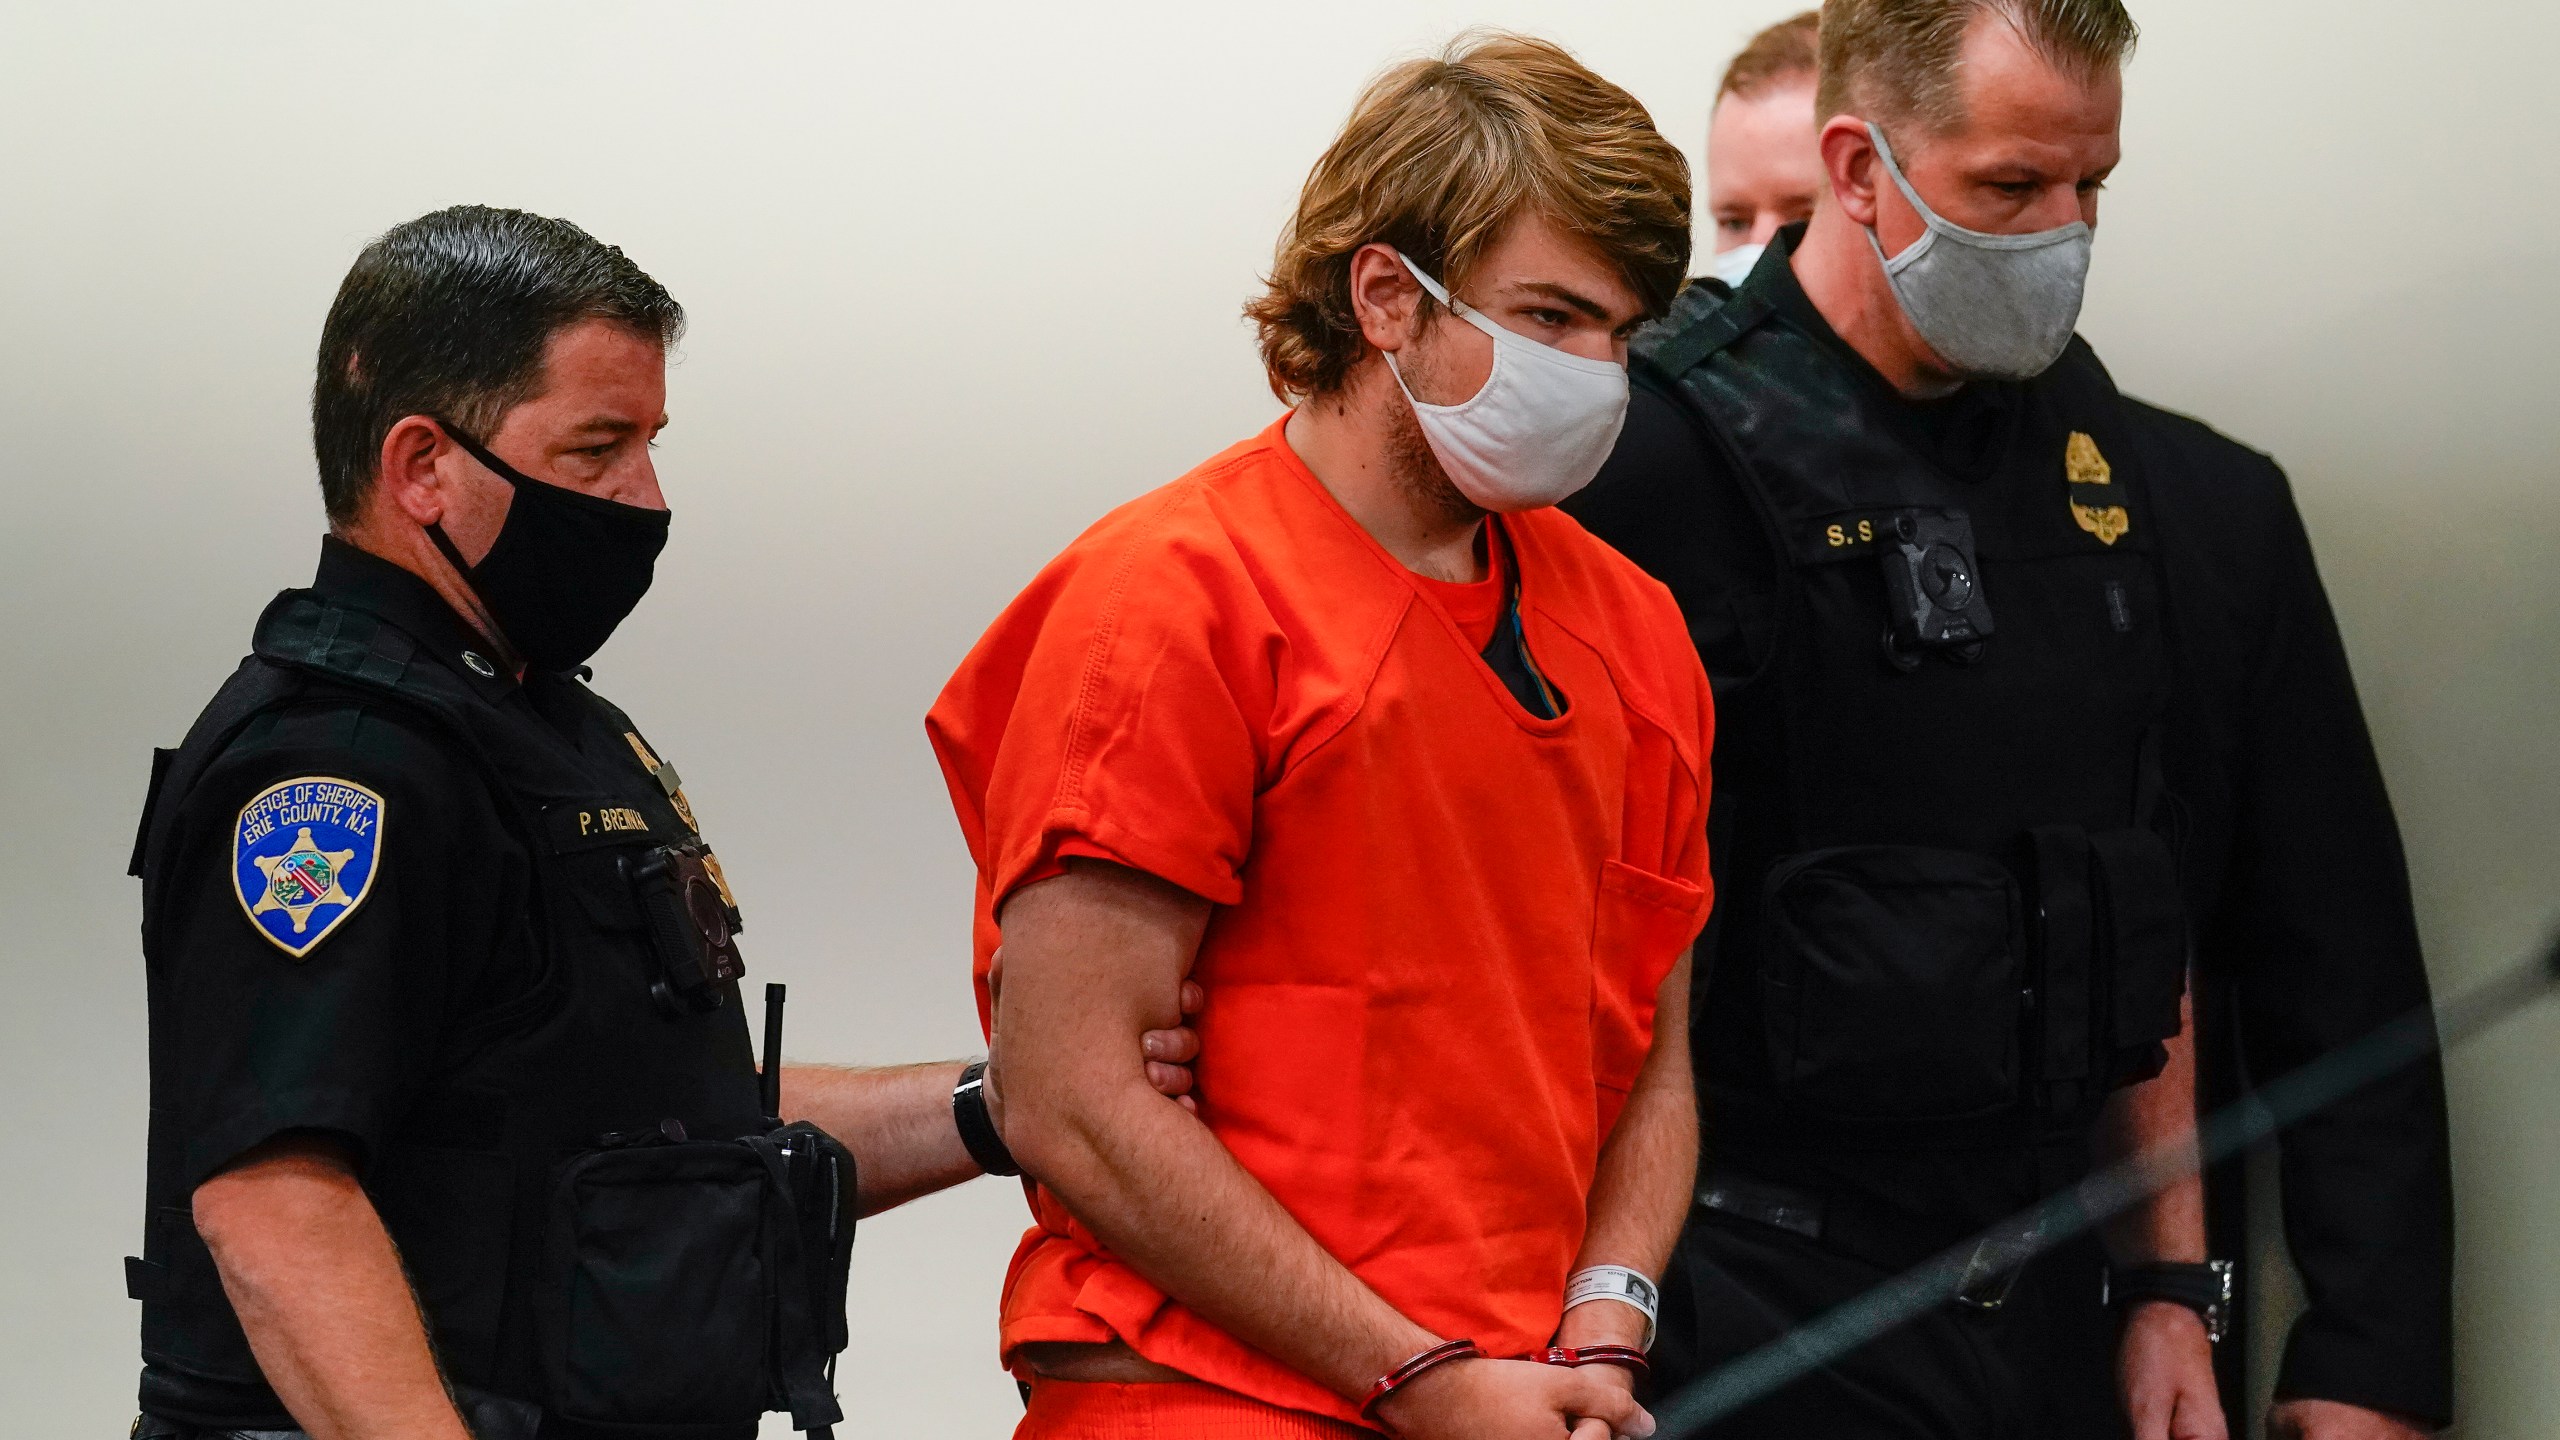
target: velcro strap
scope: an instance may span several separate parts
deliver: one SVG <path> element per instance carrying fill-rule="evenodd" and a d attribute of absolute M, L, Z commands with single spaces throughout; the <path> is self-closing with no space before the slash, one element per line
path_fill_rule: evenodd
<path fill-rule="evenodd" d="M 2049 1082 L 2084 1082 L 2091 1074 L 2093 940 L 2095 935 L 2088 836 L 2077 826 L 2053 826 L 2031 831 L 2035 862 L 2042 1053 L 2041 1078 Z"/>
<path fill-rule="evenodd" d="M 1817 1240 L 1824 1235 L 1824 1197 L 1812 1192 L 1768 1183 L 1720 1169 L 1701 1178 L 1696 1197 L 1700 1206 Z"/>
<path fill-rule="evenodd" d="M 1702 1179 L 1696 1195 L 1702 1207 L 1792 1233 L 1883 1269 L 1900 1271 L 1921 1263 L 1965 1237 L 1964 1231 L 1885 1214 L 1857 1197 L 1780 1184 L 1718 1167 Z"/>
<path fill-rule="evenodd" d="M 155 1303 L 165 1298 L 169 1281 L 169 1271 L 167 1266 L 135 1256 L 126 1256 L 124 1262 L 129 1299 L 146 1303 Z"/>
<path fill-rule="evenodd" d="M 1732 298 L 1701 319 L 1672 334 L 1644 353 L 1644 362 L 1664 376 L 1675 379 L 1730 344 L 1773 312 L 1767 300 L 1755 294 Z"/>

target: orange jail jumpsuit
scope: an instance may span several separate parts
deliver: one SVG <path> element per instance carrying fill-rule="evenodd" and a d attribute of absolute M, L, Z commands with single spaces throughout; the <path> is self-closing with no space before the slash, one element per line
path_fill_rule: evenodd
<path fill-rule="evenodd" d="M 1554 509 L 1500 518 L 1519 568 L 1527 649 L 1567 708 L 1553 720 L 1526 711 L 1481 658 L 1488 591 L 1416 577 L 1373 540 L 1289 450 L 1280 423 L 1104 518 L 1044 569 L 972 649 L 927 720 L 978 875 L 975 944 L 980 1006 L 1002 900 L 1083 855 L 1160 876 L 1216 905 L 1192 973 L 1211 998 L 1198 1023 L 1200 1119 L 1320 1244 L 1407 1317 L 1502 1356 L 1548 1343 L 1584 1229 L 1596 1160 L 1651 1044 L 1655 995 L 1708 911 L 1704 822 L 1713 709 L 1706 680 L 1669 593 Z M 1026 1342 L 1122 1342 L 1201 1385 L 1040 1385 L 1022 1436 L 1329 1436 L 1357 1432 L 1356 1406 L 1202 1320 L 1111 1255 L 1053 1194 L 1029 1186 L 1034 1222 L 1009 1267 L 999 1332 L 1007 1365 Z"/>

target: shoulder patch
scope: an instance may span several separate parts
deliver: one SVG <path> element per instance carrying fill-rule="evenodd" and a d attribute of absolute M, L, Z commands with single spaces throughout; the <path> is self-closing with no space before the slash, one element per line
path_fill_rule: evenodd
<path fill-rule="evenodd" d="M 334 777 L 305 776 L 272 785 L 244 805 L 235 827 L 233 862 L 236 891 L 248 920 L 289 956 L 302 960 L 352 913 L 369 893 L 380 857 L 385 806 L 381 796 L 362 786 Z"/>

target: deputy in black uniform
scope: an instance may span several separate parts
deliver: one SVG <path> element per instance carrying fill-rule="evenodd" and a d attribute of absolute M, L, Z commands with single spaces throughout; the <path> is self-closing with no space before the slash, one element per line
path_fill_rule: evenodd
<path fill-rule="evenodd" d="M 739 909 L 672 764 L 626 715 L 585 687 L 583 664 L 645 593 L 669 524 L 649 454 L 664 412 L 664 354 L 683 321 L 675 301 L 625 257 L 563 221 L 467 206 L 397 226 L 360 255 L 326 320 L 312 409 L 330 531 L 312 587 L 281 594 L 256 624 L 252 650 L 176 751 L 159 753 L 136 850 L 152 1028 L 147 1220 L 128 1285 L 143 1305 L 140 1437 L 294 1434 L 496 1440 L 624 1435 L 746 1440 L 775 1408 L 806 1431 L 841 1419 L 829 1375 L 846 1338 L 843 1291 L 855 1217 L 1008 1163 L 970 1066 L 856 1071 L 793 1067 L 788 1087 L 762 1088 L 740 996 Z M 1160 1059 L 1187 1059 L 1188 1031 L 1150 1037 Z"/>
<path fill-rule="evenodd" d="M 1634 399 L 1617 455 L 1571 509 L 1676 592 L 1716 686 L 1719 712 L 1713 842 L 1721 901 L 1696 1023 L 1706 1141 L 1698 1206 L 1667 1281 L 1658 1373 L 1668 1388 L 1734 1358 L 2084 1174 L 2092 1158 L 2183 1127 L 2193 1078 L 2179 1001 L 2186 966 L 2236 985 L 2254 1073 L 2275 1075 L 2426 1000 L 2397 835 L 2306 539 L 2276 467 L 2201 426 L 2125 399 L 2072 334 L 2098 185 L 2114 162 L 2119 66 L 2133 27 L 2111 0 L 1998 9 L 1954 0 L 1832 0 L 1823 12 L 1822 147 L 1833 190 L 1810 225 L 1786 232 L 1736 293 L 1702 282 L 1636 344 Z M 2115 1270 L 2094 1243 L 2068 1247 L 1896 1333 L 1720 1427 L 1723 1437 L 2103 1437 L 2223 1435 L 2205 1347 L 2224 1278 L 2205 1262 L 2200 1194 L 2184 1186 L 2114 1233 Z M 2286 1134 L 2288 1232 L 2311 1297 L 2279 1381 L 2284 1434 L 2339 1440 L 2409 1435 L 2449 1417 L 2449 1200 L 2441 1078 L 2426 1065 Z"/>

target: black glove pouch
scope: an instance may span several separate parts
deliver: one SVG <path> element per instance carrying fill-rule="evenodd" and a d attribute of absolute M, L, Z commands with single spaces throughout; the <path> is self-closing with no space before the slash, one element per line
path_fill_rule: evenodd
<path fill-rule="evenodd" d="M 2131 828 L 2089 834 L 2074 827 L 2049 827 L 2030 832 L 2037 897 L 2035 925 L 2045 1001 L 2041 1027 L 2042 1074 L 2049 1082 L 2092 1082 L 2097 1094 L 2156 1075 L 2165 1061 L 2164 1042 L 2179 1034 L 2188 955 L 2188 925 L 2174 856 L 2166 842 L 2150 830 Z"/>
<path fill-rule="evenodd" d="M 673 1123 L 660 1130 L 613 1138 L 559 1166 L 548 1222 L 541 1334 L 550 1412 L 566 1421 L 669 1440 L 753 1425 L 766 1410 L 787 1409 L 800 1430 L 841 1421 L 827 1372 L 846 1343 L 845 1292 L 854 1227 L 855 1171 L 852 1155 L 825 1133 L 803 1123 L 735 1141 L 692 1141 Z"/>
<path fill-rule="evenodd" d="M 2009 869 L 1987 856 L 1925 847 L 1877 845 L 1816 850 L 1782 860 L 1768 875 L 1762 984 L 1770 1062 L 1777 1093 L 1787 1101 L 1840 1117 L 1893 1120 L 1946 1119 L 1997 1111 L 2019 1099 L 2024 977 L 2018 889 Z"/>

